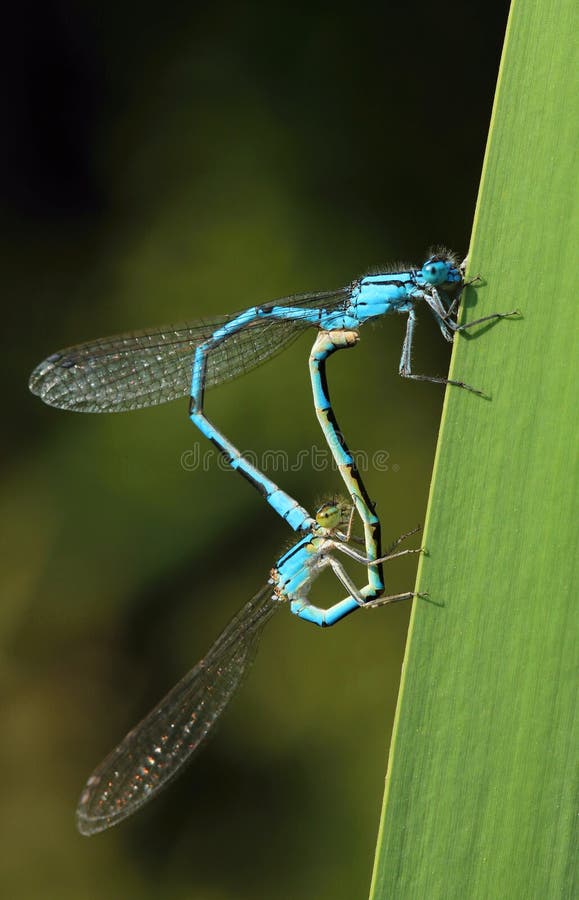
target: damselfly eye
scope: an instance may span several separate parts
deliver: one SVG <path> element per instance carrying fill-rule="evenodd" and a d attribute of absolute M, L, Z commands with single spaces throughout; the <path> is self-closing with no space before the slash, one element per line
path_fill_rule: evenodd
<path fill-rule="evenodd" d="M 431 259 L 425 263 L 422 270 L 423 278 L 429 283 L 433 285 L 438 285 L 442 284 L 447 280 L 449 273 L 449 265 L 444 259 Z"/>
<path fill-rule="evenodd" d="M 331 530 L 337 527 L 340 523 L 342 516 L 342 511 L 339 505 L 329 502 L 323 504 L 317 511 L 315 516 L 317 524 L 320 526 Z"/>

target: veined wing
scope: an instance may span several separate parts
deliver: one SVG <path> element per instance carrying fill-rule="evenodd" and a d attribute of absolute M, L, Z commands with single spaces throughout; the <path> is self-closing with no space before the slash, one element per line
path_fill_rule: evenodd
<path fill-rule="evenodd" d="M 91 835 L 114 825 L 130 815 L 151 799 L 174 778 L 199 747 L 242 682 L 253 659 L 264 626 L 281 604 L 272 598 L 272 587 L 268 584 L 249 601 L 228 625 L 207 654 L 158 704 L 124 739 L 100 765 L 88 780 L 77 807 L 77 825 L 82 834 Z"/>
<path fill-rule="evenodd" d="M 194 354 L 197 347 L 211 336 L 215 330 L 238 315 L 234 313 L 211 320 L 139 331 L 83 343 L 60 351 L 49 357 L 34 370 L 29 381 L 30 390 L 48 404 L 63 409 L 86 412 L 107 412 L 133 410 L 170 401 L 189 394 Z M 302 321 L 290 321 L 271 318 L 258 321 L 228 336 L 209 353 L 207 365 L 206 387 L 214 386 L 251 370 L 289 345 L 307 325 Z M 263 306 L 281 305 L 308 308 L 334 308 L 348 301 L 349 288 L 337 291 L 304 294 L 278 300 Z"/>

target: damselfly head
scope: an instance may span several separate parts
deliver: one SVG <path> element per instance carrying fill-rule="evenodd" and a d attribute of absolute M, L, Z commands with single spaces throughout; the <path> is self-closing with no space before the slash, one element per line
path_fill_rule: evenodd
<path fill-rule="evenodd" d="M 432 253 L 428 260 L 423 264 L 420 274 L 425 282 L 433 286 L 446 287 L 459 284 L 462 280 L 462 274 L 456 260 L 453 255 L 445 251 L 438 251 Z"/>
<path fill-rule="evenodd" d="M 336 529 L 347 520 L 350 510 L 350 506 L 343 499 L 334 497 L 320 505 L 315 514 L 315 519 L 318 526 L 329 531 Z"/>

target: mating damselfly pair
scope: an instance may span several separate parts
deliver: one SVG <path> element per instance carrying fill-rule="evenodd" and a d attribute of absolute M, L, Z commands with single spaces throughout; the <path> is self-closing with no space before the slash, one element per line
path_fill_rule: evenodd
<path fill-rule="evenodd" d="M 326 361 L 335 351 L 355 347 L 362 324 L 396 312 L 407 316 L 407 327 L 398 370 L 403 377 L 459 386 L 478 394 L 482 392 L 461 382 L 412 373 L 411 354 L 418 303 L 427 303 L 446 341 L 465 328 L 514 314 L 493 313 L 461 326 L 456 319 L 464 284 L 464 270 L 450 253 L 433 253 L 422 267 L 366 275 L 340 290 L 298 295 L 257 306 L 210 321 L 146 330 L 81 344 L 56 353 L 38 366 L 32 374 L 29 388 L 48 404 L 73 411 L 108 412 L 138 409 L 189 395 L 189 418 L 222 453 L 230 464 L 255 486 L 272 508 L 302 537 L 274 566 L 268 583 L 233 619 L 208 653 L 94 772 L 81 797 L 77 814 L 79 829 L 87 835 L 105 829 L 131 814 L 170 782 L 199 746 L 241 682 L 263 628 L 281 602 L 288 601 L 293 613 L 320 626 L 332 625 L 356 609 L 412 596 L 412 592 L 386 598 L 381 563 L 408 550 L 382 555 L 379 519 L 334 416 L 326 377 Z M 309 363 L 315 410 L 326 440 L 364 530 L 364 553 L 351 545 L 352 517 L 345 532 L 341 504 L 324 505 L 314 516 L 248 461 L 204 413 L 204 390 L 244 373 L 276 354 L 309 327 L 317 331 Z M 325 611 L 308 602 L 313 579 L 325 567 L 330 567 L 349 595 Z M 367 585 L 358 589 L 339 561 L 337 553 L 347 556 L 366 567 Z"/>

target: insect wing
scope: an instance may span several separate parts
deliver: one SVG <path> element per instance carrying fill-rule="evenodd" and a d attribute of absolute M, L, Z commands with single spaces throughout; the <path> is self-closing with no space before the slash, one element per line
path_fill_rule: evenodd
<path fill-rule="evenodd" d="M 241 684 L 252 662 L 264 626 L 279 606 L 271 597 L 271 585 L 266 585 L 227 626 L 208 653 L 157 705 L 102 762 L 89 779 L 77 806 L 77 825 L 82 834 L 91 835 L 114 825 L 130 815 L 153 797 L 174 778 L 199 747 Z"/>

